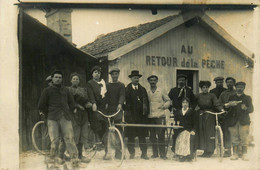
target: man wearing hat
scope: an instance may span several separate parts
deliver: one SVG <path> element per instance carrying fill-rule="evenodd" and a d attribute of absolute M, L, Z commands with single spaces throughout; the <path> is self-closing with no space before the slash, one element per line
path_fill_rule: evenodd
<path fill-rule="evenodd" d="M 219 98 L 219 100 L 221 104 L 226 111 L 228 111 L 229 108 L 232 103 L 229 103 L 229 97 L 236 94 L 236 90 L 235 90 L 234 86 L 236 82 L 236 80 L 232 77 L 227 77 L 225 81 L 228 89 L 226 91 L 222 92 Z M 225 115 L 224 115 L 220 117 L 220 124 L 223 131 L 224 143 L 225 150 L 224 157 L 230 157 L 231 155 L 231 138 L 230 133 L 228 129 L 228 120 L 227 120 Z"/>
<path fill-rule="evenodd" d="M 78 164 L 78 153 L 77 148 L 74 141 L 74 137 L 72 123 L 71 121 L 72 119 L 71 109 L 74 109 L 74 113 L 76 112 L 75 105 L 73 98 L 68 89 L 63 86 L 62 85 L 63 72 L 56 70 L 51 74 L 52 81 L 52 85 L 44 89 L 42 93 L 39 101 L 38 106 L 39 111 L 47 115 L 47 122 L 48 130 L 51 142 L 51 146 L 50 157 L 53 158 L 58 159 L 58 162 L 60 162 L 58 155 L 58 147 L 60 140 L 60 136 L 63 136 L 64 141 L 68 152 L 72 161 L 73 165 Z"/>
<path fill-rule="evenodd" d="M 158 78 L 156 75 L 152 75 L 147 78 L 147 79 L 150 85 L 150 87 L 147 92 L 148 94 L 149 103 L 150 107 L 150 112 L 148 116 L 149 123 L 154 124 L 165 125 L 166 123 L 165 117 L 169 112 L 168 108 L 169 108 L 171 104 L 171 100 L 170 99 L 165 91 L 157 87 Z M 165 144 L 164 146 L 165 140 L 165 129 L 163 128 L 151 128 L 150 131 L 150 138 L 152 145 L 152 149 L 153 153 L 152 158 L 156 158 L 160 156 L 161 159 L 167 159 L 165 149 Z M 158 147 L 159 149 L 159 154 L 158 151 Z M 158 135 L 158 140 L 157 138 Z"/>
<path fill-rule="evenodd" d="M 115 123 L 119 123 L 122 122 L 122 116 L 123 112 L 122 111 L 122 107 L 124 103 L 125 99 L 125 85 L 121 82 L 118 80 L 120 71 L 118 68 L 113 68 L 115 69 L 111 69 L 109 73 L 113 81 L 107 84 L 106 103 L 106 113 L 111 114 L 113 114 L 120 110 L 120 113 L 116 115 L 113 119 Z M 116 149 L 115 156 L 116 159 L 121 159 L 122 152 L 120 146 L 120 144 L 117 145 L 115 149 Z M 109 147 L 108 149 L 106 146 L 104 159 L 106 160 L 110 159 L 108 152 Z M 119 126 L 120 131 L 122 131 L 122 130 Z M 116 143 L 118 141 L 112 141 Z"/>
<path fill-rule="evenodd" d="M 211 90 L 210 89 L 210 93 L 211 93 L 215 94 L 218 99 L 219 97 L 223 91 L 227 90 L 227 89 L 223 87 L 223 82 L 224 78 L 222 77 L 217 77 L 215 78 L 214 79 L 216 86 L 216 88 L 215 88 Z"/>
<path fill-rule="evenodd" d="M 191 103 L 191 108 L 194 109 L 195 107 L 195 97 L 191 89 L 192 88 L 190 88 L 186 86 L 186 82 L 187 76 L 183 74 L 179 74 L 178 76 L 177 74 L 177 87 L 171 89 L 169 93 L 168 94 L 169 97 L 172 101 L 172 108 L 170 108 L 174 111 L 179 110 L 182 108 L 182 99 L 185 97 L 189 98 Z"/>
<path fill-rule="evenodd" d="M 142 124 L 147 122 L 147 117 L 149 113 L 149 103 L 146 89 L 139 84 L 139 78 L 143 76 L 141 75 L 140 75 L 138 70 L 133 70 L 129 76 L 130 80 L 131 78 L 131 83 L 128 84 L 126 88 L 126 111 L 125 120 L 127 123 Z M 147 155 L 147 146 L 145 137 L 149 136 L 148 135 L 148 131 L 147 128 L 130 127 L 126 127 L 126 135 L 128 138 L 128 145 L 127 143 L 129 154 L 130 152 L 130 159 L 134 159 L 135 155 L 135 137 L 139 137 L 139 145 L 142 152 L 141 158 L 147 160 L 149 159 Z"/>
<path fill-rule="evenodd" d="M 254 109 L 252 104 L 252 100 L 250 96 L 244 94 L 244 91 L 246 84 L 245 82 L 238 82 L 235 84 L 236 90 L 236 94 L 232 96 L 230 96 L 229 101 L 229 105 L 230 109 L 228 115 L 227 115 L 229 130 L 231 135 L 231 139 L 233 147 L 233 155 L 230 160 L 237 160 L 238 158 L 238 149 L 239 145 L 242 146 L 242 160 L 248 161 L 247 155 L 248 137 L 249 133 L 250 121 L 249 113 L 252 113 Z"/>

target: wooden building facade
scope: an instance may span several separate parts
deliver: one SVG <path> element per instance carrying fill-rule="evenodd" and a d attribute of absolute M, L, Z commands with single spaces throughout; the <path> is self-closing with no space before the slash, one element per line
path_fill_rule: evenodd
<path fill-rule="evenodd" d="M 20 93 L 19 102 L 20 106 L 19 111 L 19 121 L 20 149 L 23 150 L 28 150 L 32 149 L 32 139 L 31 137 L 32 129 L 35 123 L 40 120 L 39 114 L 37 106 L 42 90 L 47 86 L 45 79 L 49 76 L 54 69 L 58 69 L 64 72 L 63 81 L 64 85 L 66 86 L 70 85 L 70 74 L 73 72 L 77 72 L 82 75 L 82 86 L 91 77 L 90 72 L 91 67 L 97 63 L 97 60 L 90 55 L 83 52 L 75 47 L 60 35 L 42 24 L 22 11 L 19 12 L 19 47 L 20 53 L 19 62 L 19 81 L 19 95 Z"/>
<path fill-rule="evenodd" d="M 193 89 L 194 93 L 199 93 L 198 81 L 203 80 L 208 80 L 212 82 L 212 89 L 214 85 L 213 79 L 218 76 L 228 77 L 231 76 L 240 81 L 245 81 L 247 84 L 246 93 L 251 94 L 253 65 L 254 61 L 254 54 L 247 49 L 232 37 L 212 19 L 204 13 L 199 11 L 190 11 L 174 16 L 170 16 L 163 19 L 110 33 L 99 38 L 93 42 L 81 48 L 84 51 L 89 53 L 98 58 L 107 58 L 109 62 L 109 69 L 117 67 L 121 70 L 120 75 L 120 81 L 127 84 L 131 81 L 128 77 L 132 70 L 138 69 L 143 76 L 140 80 L 141 84 L 148 88 L 149 86 L 146 78 L 153 74 L 159 76 L 159 86 L 167 91 L 176 86 L 176 78 L 178 74 L 186 74 L 188 77 L 188 85 Z M 111 44 L 106 44 L 109 40 Z"/>

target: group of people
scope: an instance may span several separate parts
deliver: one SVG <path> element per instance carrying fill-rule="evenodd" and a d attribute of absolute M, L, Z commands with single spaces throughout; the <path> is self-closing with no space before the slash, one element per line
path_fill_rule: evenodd
<path fill-rule="evenodd" d="M 38 106 L 41 115 L 46 115 L 48 130 L 51 141 L 51 157 L 58 159 L 62 162 L 65 158 L 64 152 L 67 150 L 70 156 L 71 162 L 89 162 L 90 160 L 82 155 L 82 149 L 89 149 L 93 144 L 93 140 L 89 140 L 95 136 L 97 141 L 104 145 L 105 153 L 104 160 L 112 159 L 108 153 L 107 143 L 106 138 L 108 125 L 106 119 L 96 111 L 100 111 L 106 114 L 112 114 L 120 110 L 120 113 L 112 120 L 116 123 L 121 123 L 124 111 L 124 119 L 126 123 L 141 124 L 155 124 L 166 125 L 171 113 L 176 124 L 184 128 L 175 129 L 172 138 L 172 150 L 180 161 L 191 161 L 194 157 L 194 153 L 197 149 L 204 150 L 203 157 L 209 157 L 214 153 L 215 145 L 214 141 L 215 131 L 215 116 L 207 113 L 204 111 L 211 111 L 215 112 L 226 111 L 225 115 L 221 117 L 221 127 L 224 134 L 225 156 L 231 156 L 231 148 L 233 145 L 233 153 L 232 160 L 236 160 L 241 156 L 243 160 L 247 160 L 246 156 L 250 121 L 249 113 L 253 112 L 253 107 L 251 97 L 243 93 L 246 86 L 245 82 L 236 82 L 235 78 L 229 77 L 225 79 L 228 90 L 223 87 L 224 77 L 219 77 L 215 78 L 216 88 L 209 91 L 211 85 L 210 81 L 200 81 L 199 84 L 202 92 L 195 96 L 191 88 L 186 85 L 187 79 L 187 75 L 177 75 L 177 87 L 171 89 L 168 93 L 163 89 L 157 86 L 159 79 L 157 75 L 152 75 L 147 78 L 150 88 L 146 89 L 138 82 L 142 76 L 138 70 L 133 70 L 129 76 L 131 82 L 126 86 L 118 80 L 120 72 L 118 68 L 110 70 L 111 82 L 107 84 L 101 77 L 102 69 L 98 66 L 94 66 L 91 71 L 92 75 L 92 79 L 88 81 L 86 87 L 80 86 L 81 76 L 77 73 L 72 73 L 70 77 L 71 83 L 71 87 L 64 87 L 62 83 L 63 73 L 58 70 L 54 71 L 48 79 L 50 82 L 49 87 L 44 89 L 40 98 Z M 135 138 L 138 137 L 141 154 L 142 159 L 148 160 L 146 137 L 149 137 L 152 145 L 152 158 L 158 158 L 167 159 L 166 154 L 165 133 L 167 128 L 151 128 L 127 127 L 123 136 L 128 138 L 127 147 L 130 154 L 130 159 L 135 159 Z M 121 159 L 122 151 L 117 147 L 115 153 L 115 159 Z"/>

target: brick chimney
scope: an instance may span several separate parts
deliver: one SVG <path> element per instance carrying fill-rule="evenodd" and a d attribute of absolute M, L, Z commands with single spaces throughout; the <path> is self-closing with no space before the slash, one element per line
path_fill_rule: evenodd
<path fill-rule="evenodd" d="M 61 35 L 70 42 L 72 43 L 72 30 L 71 19 L 71 15 L 72 9 L 51 9 L 47 11 L 45 16 L 47 20 L 47 26 L 53 30 Z"/>

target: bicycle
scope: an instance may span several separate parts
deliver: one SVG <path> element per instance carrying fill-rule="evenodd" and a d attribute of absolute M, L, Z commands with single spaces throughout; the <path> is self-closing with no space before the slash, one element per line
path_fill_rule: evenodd
<path fill-rule="evenodd" d="M 34 126 L 32 130 L 32 142 L 33 146 L 37 152 L 43 155 L 48 156 L 50 153 L 50 149 L 51 143 L 48 132 L 48 128 L 45 122 L 46 121 L 38 121 Z M 95 140 L 95 136 L 93 134 L 94 138 L 91 147 L 86 150 L 85 151 L 86 156 L 90 159 L 92 159 L 95 155 L 97 151 L 97 148 Z M 91 130 L 89 133 L 93 133 Z"/>
<path fill-rule="evenodd" d="M 115 126 L 115 124 L 113 120 L 111 123 L 111 118 L 115 116 L 119 113 L 120 113 L 120 110 L 119 110 L 115 113 L 111 115 L 106 115 L 100 111 L 98 109 L 97 112 L 106 118 L 107 118 L 108 122 L 108 141 L 107 139 L 108 143 L 107 143 L 108 145 L 111 140 L 110 138 L 114 136 L 111 134 L 115 134 L 114 135 L 119 137 L 119 141 L 116 142 L 120 142 L 120 144 L 116 143 L 119 145 L 120 145 L 121 153 L 121 159 L 119 159 L 119 162 L 117 166 L 120 167 L 122 165 L 125 155 L 124 145 L 124 141 L 120 131 Z"/>
<path fill-rule="evenodd" d="M 219 159 L 220 163 L 223 159 L 224 151 L 223 136 L 223 133 L 220 125 L 219 124 L 218 119 L 218 115 L 220 115 L 226 112 L 224 111 L 216 113 L 210 111 L 206 111 L 206 113 L 212 114 L 216 116 L 216 123 L 215 130 L 216 128 L 215 139 L 215 143 L 217 155 Z"/>

